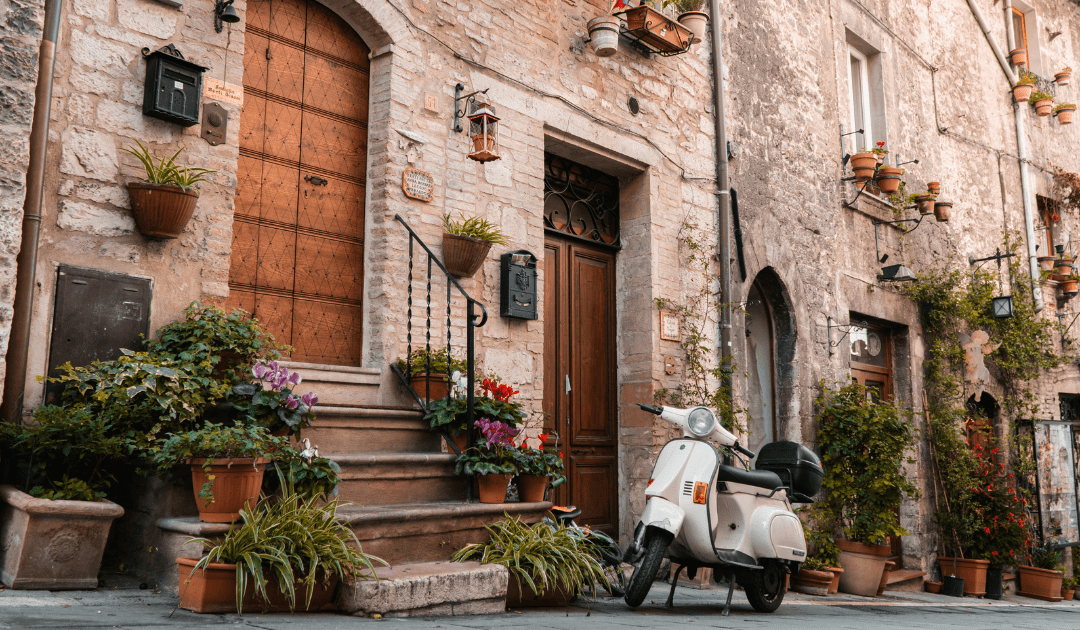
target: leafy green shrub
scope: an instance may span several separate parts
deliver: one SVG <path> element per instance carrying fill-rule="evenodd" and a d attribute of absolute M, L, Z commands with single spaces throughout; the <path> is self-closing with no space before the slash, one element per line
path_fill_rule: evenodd
<path fill-rule="evenodd" d="M 253 508 L 247 505 L 241 510 L 242 525 L 230 530 L 218 545 L 205 538 L 194 538 L 190 541 L 201 545 L 209 552 L 194 567 L 192 574 L 212 563 L 236 564 L 236 600 L 238 613 L 242 614 L 243 595 L 251 582 L 258 597 L 266 602 L 268 577 L 275 579 L 279 590 L 285 595 L 291 609 L 295 607 L 298 584 L 306 589 L 305 610 L 309 604 L 318 581 L 325 583 L 333 576 L 348 579 L 376 578 L 374 564 L 387 565 L 382 559 L 364 553 L 353 531 L 336 518 L 337 499 L 320 506 L 317 496 L 300 497 L 287 482 L 281 500 L 273 501 L 265 497 Z"/>
<path fill-rule="evenodd" d="M 1061 104 L 1057 106 L 1053 109 L 1053 113 L 1056 114 L 1063 110 L 1070 110 L 1075 111 L 1077 105 L 1070 103 L 1064 103 L 1066 104 Z"/>
<path fill-rule="evenodd" d="M 607 584 L 607 580 L 593 544 L 562 525 L 539 522 L 531 526 L 524 523 L 518 518 L 504 514 L 504 519 L 485 527 L 491 537 L 488 542 L 469 545 L 454 554 L 451 561 L 478 561 L 484 564 L 499 564 L 505 566 L 511 574 L 517 577 L 519 585 L 526 585 L 537 595 L 558 589 L 572 594 L 577 593 L 585 586 L 599 582 Z"/>
<path fill-rule="evenodd" d="M 151 184 L 162 185 L 172 185 L 187 189 L 204 180 L 209 175 L 216 173 L 216 171 L 200 168 L 193 168 L 176 164 L 175 160 L 184 149 L 183 146 L 168 158 L 162 157 L 155 159 L 141 142 L 136 139 L 137 149 L 126 147 L 121 149 L 137 157 L 144 167 L 146 174 L 146 181 Z"/>
<path fill-rule="evenodd" d="M 34 424 L 23 425 L 0 423 L 0 441 L 5 449 L 4 459 L 15 458 L 27 467 L 27 480 L 26 487 L 32 496 L 49 499 L 100 501 L 105 498 L 107 490 L 115 480 L 116 465 L 122 461 L 128 452 L 125 438 L 117 434 L 106 418 L 95 414 L 85 407 L 65 408 L 54 406 L 41 406 L 34 411 Z"/>
<path fill-rule="evenodd" d="M 449 234 L 475 238 L 483 240 L 494 245 L 504 245 L 509 242 L 506 236 L 493 224 L 484 219 L 477 217 L 465 218 L 463 214 L 460 221 L 454 219 L 447 213 L 443 218 L 444 231 Z"/>
<path fill-rule="evenodd" d="M 1030 549 L 1029 555 L 1029 559 L 1031 566 L 1042 569 L 1063 571 L 1062 562 L 1064 554 L 1062 549 L 1057 548 L 1049 543 L 1044 545 L 1034 546 Z"/>
<path fill-rule="evenodd" d="M 1029 99 L 1029 103 L 1033 105 L 1042 100 L 1052 100 L 1053 98 L 1050 94 L 1037 90 L 1030 95 Z"/>
<path fill-rule="evenodd" d="M 885 544 L 889 537 L 907 535 L 907 531 L 899 525 L 897 513 L 903 497 L 918 497 L 918 488 L 906 478 L 903 469 L 904 462 L 914 463 L 905 453 L 914 445 L 914 435 L 909 412 L 899 408 L 892 402 L 872 399 L 877 392 L 856 383 L 847 384 L 833 391 L 821 382 L 821 391 L 816 401 L 819 422 L 818 443 L 825 472 L 823 487 L 827 492 L 823 507 L 842 529 L 842 535 L 849 540 L 870 544 Z"/>

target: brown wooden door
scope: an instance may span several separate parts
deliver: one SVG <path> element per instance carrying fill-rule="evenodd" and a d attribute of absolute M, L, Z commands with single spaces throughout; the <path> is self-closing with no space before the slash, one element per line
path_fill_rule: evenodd
<path fill-rule="evenodd" d="M 347 23 L 324 6 L 310 0 L 248 0 L 244 63 L 245 102 L 240 124 L 240 146 L 228 303 L 253 313 L 276 338 L 295 347 L 294 360 L 343 365 L 360 365 L 361 355 L 365 189 L 369 70 L 368 48 Z"/>
<path fill-rule="evenodd" d="M 615 319 L 615 256 L 613 251 L 550 235 L 546 239 L 544 265 L 545 293 L 544 320 L 545 350 L 545 383 L 544 406 L 550 428 L 558 430 L 560 449 L 566 457 L 568 483 L 556 490 L 555 502 L 577 506 L 583 510 L 579 523 L 615 534 L 618 528 L 617 494 L 618 490 Z"/>

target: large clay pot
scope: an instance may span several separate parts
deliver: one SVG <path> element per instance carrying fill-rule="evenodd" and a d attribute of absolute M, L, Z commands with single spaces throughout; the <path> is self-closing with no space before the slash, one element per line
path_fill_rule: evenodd
<path fill-rule="evenodd" d="M 822 571 L 806 569 L 800 569 L 795 577 L 794 589 L 799 592 L 811 595 L 824 596 L 828 594 L 830 585 L 835 575 L 831 572 L 826 570 Z"/>
<path fill-rule="evenodd" d="M 692 45 L 697 45 L 704 41 L 709 21 L 709 14 L 701 11 L 689 11 L 680 14 L 677 19 L 679 23 L 683 25 L 693 33 L 694 37 Z"/>
<path fill-rule="evenodd" d="M 1043 256 L 1038 258 L 1040 268 L 1044 271 L 1052 272 L 1054 270 L 1056 258 L 1052 256 Z"/>
<path fill-rule="evenodd" d="M 1066 276 L 1071 275 L 1074 262 L 1074 258 L 1062 257 L 1057 259 L 1054 265 L 1056 275 Z"/>
<path fill-rule="evenodd" d="M 1053 108 L 1053 99 L 1040 99 L 1034 103 L 1036 114 L 1041 117 L 1046 117 L 1051 115 Z"/>
<path fill-rule="evenodd" d="M 1015 101 L 1019 103 L 1023 102 L 1027 102 L 1034 90 L 1034 85 L 1028 84 L 1017 84 L 1012 89 Z"/>
<path fill-rule="evenodd" d="M 878 177 L 877 184 L 879 188 L 883 193 L 890 194 L 895 193 L 899 188 L 901 181 L 901 177 L 904 171 L 900 168 L 884 166 L 878 169 Z"/>
<path fill-rule="evenodd" d="M 1070 108 L 1059 108 L 1056 113 L 1059 124 L 1072 124 L 1075 111 L 1075 107 Z"/>
<path fill-rule="evenodd" d="M 1074 297 L 1077 293 L 1077 281 L 1072 279 L 1058 281 L 1062 290 L 1066 297 Z"/>
<path fill-rule="evenodd" d="M 891 549 L 889 545 L 872 545 L 843 540 L 836 540 L 837 544 L 840 549 L 839 561 L 844 571 L 839 578 L 839 590 L 846 593 L 872 597 L 876 595 L 887 561 L 887 557 Z"/>
<path fill-rule="evenodd" d="M 530 606 L 566 606 L 575 594 L 560 588 L 551 588 L 539 594 L 534 593 L 525 581 L 519 581 L 517 574 L 511 573 L 508 580 L 507 589 L 507 608 Z"/>
<path fill-rule="evenodd" d="M 481 503 L 494 504 L 505 503 L 507 490 L 512 474 L 486 474 L 478 476 L 479 499 Z"/>
<path fill-rule="evenodd" d="M 934 213 L 935 196 L 931 194 L 925 195 L 918 195 L 915 200 L 920 215 L 929 215 Z"/>
<path fill-rule="evenodd" d="M 954 557 L 939 557 L 938 560 L 942 576 L 955 576 L 964 579 L 964 595 L 972 595 L 981 596 L 986 594 L 986 580 L 989 561 L 984 560 L 964 559 L 956 558 L 954 570 Z"/>
<path fill-rule="evenodd" d="M 950 202 L 936 202 L 934 208 L 934 214 L 937 222 L 946 223 L 949 221 L 950 211 L 953 204 Z"/>
<path fill-rule="evenodd" d="M 465 236 L 443 233 L 443 264 L 451 275 L 458 278 L 470 277 L 476 273 L 482 265 L 491 247 L 491 243 L 482 239 Z"/>
<path fill-rule="evenodd" d="M 869 152 L 864 152 L 860 153 L 857 153 L 851 156 L 850 161 L 853 169 L 868 168 L 875 169 L 878 163 L 876 154 Z"/>
<path fill-rule="evenodd" d="M 1026 48 L 1018 48 L 1010 51 L 1011 63 L 1016 66 L 1027 66 L 1028 62 L 1028 56 Z"/>
<path fill-rule="evenodd" d="M 2 544 L 0 567 L 3 584 L 14 589 L 53 590 L 91 590 L 97 588 L 99 568 L 112 521 L 124 514 L 123 508 L 109 501 L 94 502 L 35 498 L 9 485 L 2 485 L 0 489 L 0 540 Z"/>
<path fill-rule="evenodd" d="M 619 19 L 608 14 L 589 20 L 587 26 L 594 51 L 598 57 L 609 57 L 615 55 L 618 49 L 619 31 Z"/>
<path fill-rule="evenodd" d="M 262 458 L 236 458 L 232 459 L 218 458 L 213 460 L 207 469 L 203 469 L 208 458 L 196 458 L 188 461 L 191 468 L 193 485 L 200 521 L 205 522 L 231 523 L 240 519 L 240 512 L 245 504 L 254 507 L 259 495 L 266 464 L 269 460 Z M 198 495 L 208 480 L 208 475 L 214 476 L 210 490 L 212 496 L 208 503 L 207 498 Z"/>
<path fill-rule="evenodd" d="M 1020 583 L 1017 595 L 1053 602 L 1061 601 L 1061 586 L 1064 574 L 1059 571 L 1038 568 L 1027 566 L 1019 566 L 1018 570 Z"/>
<path fill-rule="evenodd" d="M 236 564 L 210 563 L 204 569 L 193 570 L 199 559 L 191 558 L 177 558 L 179 581 L 180 608 L 200 613 L 231 613 L 237 611 L 236 598 Z M 301 583 L 299 576 L 295 585 L 294 611 L 334 610 L 333 597 L 339 580 L 338 576 L 333 576 L 328 580 L 319 579 L 314 587 L 310 602 L 307 601 L 306 585 Z M 263 600 L 256 594 L 253 583 L 249 580 L 243 599 L 243 610 L 253 612 L 268 611 L 289 612 L 288 600 L 277 584 L 276 577 L 267 574 L 267 599 Z"/>
<path fill-rule="evenodd" d="M 624 12 L 628 30 L 637 38 L 661 52 L 676 53 L 683 52 L 688 48 L 693 35 L 688 28 L 670 19 L 663 14 L 648 6 L 638 6 Z"/>
<path fill-rule="evenodd" d="M 199 195 L 197 191 L 183 189 L 178 186 L 152 184 L 141 182 L 133 182 L 127 184 L 132 211 L 139 232 L 145 236 L 156 239 L 177 239 L 192 216 L 198 200 Z"/>
<path fill-rule="evenodd" d="M 875 167 L 859 167 L 853 169 L 855 177 L 857 182 L 864 182 L 872 180 L 876 171 Z"/>
<path fill-rule="evenodd" d="M 528 502 L 532 503 L 545 501 L 544 496 L 547 488 L 550 483 L 550 476 L 528 475 L 518 475 L 518 481 L 519 497 L 522 502 Z"/>

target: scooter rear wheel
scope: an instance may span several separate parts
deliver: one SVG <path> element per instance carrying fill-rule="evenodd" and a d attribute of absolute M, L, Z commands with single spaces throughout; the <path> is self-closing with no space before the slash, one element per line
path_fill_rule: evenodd
<path fill-rule="evenodd" d="M 642 559 L 635 569 L 626 588 L 625 601 L 632 608 L 638 607 L 646 598 L 662 562 L 665 552 L 673 537 L 670 533 L 660 530 L 653 530 L 647 533 L 643 545 L 645 549 Z"/>
<path fill-rule="evenodd" d="M 766 613 L 774 612 L 781 604 L 786 591 L 785 582 L 785 573 L 783 567 L 776 561 L 764 561 L 762 569 L 749 573 L 743 586 L 748 600 L 751 605 L 756 611 Z"/>

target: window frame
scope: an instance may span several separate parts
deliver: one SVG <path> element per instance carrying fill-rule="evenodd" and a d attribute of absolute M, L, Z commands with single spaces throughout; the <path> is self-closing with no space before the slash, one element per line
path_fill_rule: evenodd
<path fill-rule="evenodd" d="M 870 83 L 869 60 L 867 56 L 849 43 L 846 48 L 848 52 L 847 63 L 849 106 L 849 120 L 852 127 L 851 131 L 856 131 L 858 127 L 855 114 L 856 110 L 856 98 L 853 71 L 853 59 L 859 63 L 860 94 L 858 96 L 858 105 L 861 110 L 863 122 L 862 127 L 863 131 L 861 146 L 869 150 L 875 146 L 875 139 L 873 131 L 873 114 L 870 90 Z M 855 153 L 860 148 L 857 140 L 856 142 Z"/>
<path fill-rule="evenodd" d="M 1016 7 L 1012 7 L 1013 26 L 1014 34 L 1014 48 L 1022 48 L 1028 51 L 1027 22 L 1027 17 L 1025 13 Z M 1019 35 L 1017 34 L 1016 23 L 1018 17 L 1020 24 Z M 1029 61 L 1030 59 L 1030 50 L 1029 52 Z"/>

